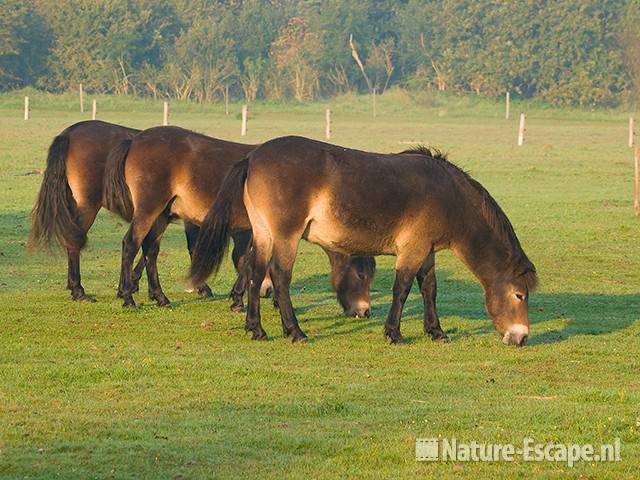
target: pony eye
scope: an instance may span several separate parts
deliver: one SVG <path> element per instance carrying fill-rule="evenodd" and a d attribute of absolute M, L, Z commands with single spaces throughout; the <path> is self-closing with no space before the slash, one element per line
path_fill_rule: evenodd
<path fill-rule="evenodd" d="M 524 301 L 525 297 L 525 295 L 520 293 L 515 293 L 515 297 L 520 301 Z"/>

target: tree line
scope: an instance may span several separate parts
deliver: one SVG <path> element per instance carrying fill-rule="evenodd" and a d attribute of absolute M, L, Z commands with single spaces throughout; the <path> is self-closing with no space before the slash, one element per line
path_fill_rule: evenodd
<path fill-rule="evenodd" d="M 351 92 L 382 93 L 391 86 L 499 96 L 508 90 L 515 97 L 539 99 L 557 105 L 612 106 L 640 99 L 640 0 L 358 0 L 40 0 L 0 0 L 0 91 L 30 86 L 56 92 L 76 89 L 81 82 L 91 92 L 195 100 L 201 102 L 217 101 L 227 95 L 248 100 L 293 98 L 301 102 Z"/>

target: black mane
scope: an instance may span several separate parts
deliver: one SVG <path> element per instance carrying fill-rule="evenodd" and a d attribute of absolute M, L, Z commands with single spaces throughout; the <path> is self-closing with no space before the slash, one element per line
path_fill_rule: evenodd
<path fill-rule="evenodd" d="M 418 145 L 411 148 L 400 152 L 400 154 L 417 154 L 426 156 L 436 160 L 440 160 L 445 162 L 450 163 L 447 158 L 447 154 L 436 148 L 423 145 Z"/>

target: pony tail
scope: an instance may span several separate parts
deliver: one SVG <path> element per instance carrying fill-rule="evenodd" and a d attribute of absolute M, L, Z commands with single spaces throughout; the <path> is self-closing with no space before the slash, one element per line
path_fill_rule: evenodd
<path fill-rule="evenodd" d="M 110 151 L 106 162 L 105 169 L 103 196 L 103 202 L 106 208 L 110 211 L 118 214 L 128 221 L 131 221 L 134 209 L 129 188 L 125 180 L 125 166 L 126 160 L 132 141 L 131 139 L 126 139 Z"/>
<path fill-rule="evenodd" d="M 234 165 L 225 178 L 215 202 L 202 223 L 196 246 L 192 256 L 192 261 L 188 278 L 189 282 L 193 285 L 201 285 L 212 273 L 217 274 L 228 248 L 231 231 L 230 223 L 233 202 L 236 196 L 242 193 L 248 170 L 249 159 L 245 158 Z"/>
<path fill-rule="evenodd" d="M 66 160 L 68 155 L 70 140 L 66 132 L 55 137 L 49 148 L 46 167 L 41 187 L 35 204 L 31 212 L 32 224 L 28 241 L 28 250 L 32 251 L 42 246 L 49 247 L 56 244 L 69 250 L 79 251 L 86 245 L 86 232 L 82 229 L 80 216 L 67 179 L 66 170 Z"/>

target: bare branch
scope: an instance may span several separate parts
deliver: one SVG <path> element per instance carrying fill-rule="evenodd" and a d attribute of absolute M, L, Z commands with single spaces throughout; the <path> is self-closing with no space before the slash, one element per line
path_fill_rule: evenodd
<path fill-rule="evenodd" d="M 373 94 L 373 88 L 371 83 L 366 73 L 357 51 L 354 45 L 353 40 L 353 36 L 354 35 L 350 34 L 349 41 L 352 56 L 359 67 L 362 73 L 369 90 L 369 93 Z"/>

